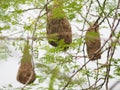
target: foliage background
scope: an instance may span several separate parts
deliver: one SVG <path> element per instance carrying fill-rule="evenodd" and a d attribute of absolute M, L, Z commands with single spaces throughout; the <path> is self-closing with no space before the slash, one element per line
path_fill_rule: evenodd
<path fill-rule="evenodd" d="M 119 39 L 120 35 L 120 27 L 119 23 L 120 19 L 120 1 L 118 0 L 64 0 L 64 10 L 71 24 L 72 28 L 73 37 L 73 41 L 69 49 L 65 52 L 60 51 L 60 48 L 55 48 L 49 45 L 46 38 L 46 15 L 45 6 L 49 4 L 51 5 L 53 1 L 41 0 L 0 0 L 0 44 L 1 42 L 0 51 L 0 59 L 4 60 L 10 57 L 12 50 L 9 48 L 13 46 L 16 51 L 22 52 L 25 41 L 28 38 L 30 41 L 31 49 L 30 51 L 34 59 L 35 65 L 35 70 L 37 74 L 37 78 L 35 82 L 28 86 L 24 87 L 25 90 L 34 88 L 42 90 L 59 90 L 63 89 L 70 90 L 77 89 L 98 90 L 102 88 L 106 90 L 110 90 L 113 86 L 109 86 L 109 80 L 113 79 L 117 79 L 119 83 L 120 69 L 120 55 L 118 54 L 120 49 L 119 47 L 120 45 Z M 84 44 L 84 36 L 86 31 L 95 21 L 98 17 L 102 17 L 99 22 L 100 24 L 100 29 L 102 45 L 102 51 L 103 51 L 101 60 L 96 61 L 90 61 L 83 56 L 87 56 L 86 51 L 86 47 Z M 7 88 L 20 89 L 24 86 L 16 88 L 11 85 L 2 87 L 3 88 Z"/>

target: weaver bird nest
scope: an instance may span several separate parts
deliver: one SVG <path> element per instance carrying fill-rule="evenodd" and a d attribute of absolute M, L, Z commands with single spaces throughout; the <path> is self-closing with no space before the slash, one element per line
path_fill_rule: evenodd
<path fill-rule="evenodd" d="M 30 83 L 34 82 L 35 78 L 35 73 L 31 60 L 32 60 L 31 56 L 29 52 L 29 48 L 28 45 L 25 45 L 24 51 L 23 54 L 21 61 L 21 62 L 18 72 L 17 76 L 17 80 L 23 84 L 32 84 Z"/>
<path fill-rule="evenodd" d="M 101 49 L 101 43 L 99 30 L 99 26 L 97 22 L 89 28 L 86 33 L 85 38 L 86 47 L 89 60 L 96 60 L 101 58 L 101 52 L 100 47 Z"/>
<path fill-rule="evenodd" d="M 55 9 L 53 8 L 48 10 L 47 11 L 47 28 L 46 26 L 47 33 L 47 37 L 49 44 L 50 44 L 55 47 L 58 46 L 64 47 L 63 48 L 65 51 L 69 46 L 69 45 L 72 41 L 72 37 L 71 26 L 67 18 L 66 16 L 65 18 L 64 12 L 61 10 L 57 12 L 58 17 L 57 15 L 56 17 L 54 13 L 56 13 Z"/>

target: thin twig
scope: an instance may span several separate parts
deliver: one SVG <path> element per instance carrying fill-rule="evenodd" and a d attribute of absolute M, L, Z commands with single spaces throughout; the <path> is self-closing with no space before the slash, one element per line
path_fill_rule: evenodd
<path fill-rule="evenodd" d="M 11 13 L 20 12 L 18 11 L 23 12 L 30 11 L 31 10 L 42 9 L 42 7 L 38 8 L 33 8 L 23 9 L 25 10 L 22 9 L 13 11 L 9 11 L 9 13 Z"/>
<path fill-rule="evenodd" d="M 37 29 L 37 24 L 40 18 L 40 16 L 42 12 L 49 3 L 50 2 L 47 2 L 40 11 L 38 17 L 36 18 L 35 27 L 33 32 L 32 37 L 35 37 L 35 33 Z M 33 69 L 34 69 L 34 65 L 33 56 L 33 46 L 34 40 L 32 38 L 31 49 L 31 57 L 32 55 L 31 59 L 32 57 L 31 61 Z M 23 90 L 27 85 L 32 78 L 33 74 L 34 74 L 32 70 L 30 77 L 26 83 L 25 84 L 23 88 L 21 89 Z"/>
<path fill-rule="evenodd" d="M 108 61 L 109 67 L 106 68 L 107 71 L 107 78 L 106 78 L 106 90 L 108 90 L 109 74 L 110 74 L 110 69 L 111 69 L 111 61 L 115 51 L 116 44 L 117 42 L 114 42 L 111 40 L 111 49 L 110 52 L 108 52 L 108 56 L 110 56 L 108 58 L 109 61 Z M 112 30 L 111 31 L 115 32 L 116 29 L 119 24 L 120 20 L 119 19 L 117 25 L 115 26 L 115 21 L 117 21 L 114 19 L 112 24 Z M 118 12 L 118 9 L 120 4 L 120 0 L 118 1 L 118 4 L 115 12 L 115 17 L 117 17 L 117 12 Z M 113 37 L 113 34 L 110 35 L 110 37 Z M 118 36 L 117 40 L 119 40 L 119 38 L 120 36 Z M 112 44 L 114 43 L 115 45 L 113 46 Z M 115 27 L 115 28 L 114 27 Z"/>
<path fill-rule="evenodd" d="M 40 11 L 38 17 L 36 19 L 34 30 L 32 34 L 32 37 L 35 37 L 35 33 L 37 29 L 37 24 L 40 18 L 40 16 L 42 12 L 51 1 L 49 2 L 47 2 Z M 33 46 L 34 40 L 32 40 L 31 45 L 31 53 L 32 55 L 33 56 Z M 32 62 L 33 64 L 33 68 L 34 66 L 34 62 Z M 32 59 L 34 58 L 32 57 Z"/>
<path fill-rule="evenodd" d="M 90 4 L 87 11 L 85 18 L 87 19 L 89 13 L 92 5 L 92 0 L 90 2 Z M 83 56 L 85 56 L 85 42 L 83 42 L 83 51 L 82 49 L 83 53 Z M 83 29 L 81 36 L 82 36 L 83 36 L 83 32 L 85 27 L 86 19 L 83 24 L 82 31 Z M 90 88 L 90 80 L 88 74 L 85 76 L 87 76 L 88 84 Z M 84 58 L 84 63 L 86 63 L 86 58 Z M 85 68 L 87 71 L 87 66 L 85 64 Z M 80 49 L 80 46 L 79 47 Z M 79 50 L 78 51 L 79 53 Z M 82 38 L 82 37 L 81 37 L 81 38 Z"/>
<path fill-rule="evenodd" d="M 90 61 L 91 60 L 88 61 L 79 69 L 71 76 L 67 82 L 62 89 L 63 90 L 65 90 L 70 83 L 73 77 L 86 66 L 86 63 L 87 65 Z"/>

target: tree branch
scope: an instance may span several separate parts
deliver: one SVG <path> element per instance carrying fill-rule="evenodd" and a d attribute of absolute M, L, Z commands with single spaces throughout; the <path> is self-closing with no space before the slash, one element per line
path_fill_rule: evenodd
<path fill-rule="evenodd" d="M 88 61 L 79 69 L 71 76 L 67 82 L 62 89 L 63 90 L 65 90 L 70 83 L 73 77 L 86 66 L 86 63 L 87 65 L 90 61 L 91 60 Z"/>

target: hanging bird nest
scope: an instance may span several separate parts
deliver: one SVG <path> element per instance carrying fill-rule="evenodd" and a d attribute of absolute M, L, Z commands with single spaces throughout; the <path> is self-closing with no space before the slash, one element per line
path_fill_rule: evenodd
<path fill-rule="evenodd" d="M 63 47 L 64 50 L 68 48 L 70 43 L 72 42 L 72 35 L 71 26 L 66 16 L 65 15 L 64 11 L 62 9 L 62 4 L 57 3 L 53 3 L 55 4 L 50 8 L 47 9 L 47 24 L 46 28 L 47 32 L 47 37 L 49 44 L 50 44 L 55 47 L 59 46 Z"/>
<path fill-rule="evenodd" d="M 98 19 L 94 24 L 94 25 L 89 28 L 86 33 L 85 38 L 86 48 L 89 60 L 96 60 L 101 58 L 101 49 L 100 51 L 101 46 L 101 42 L 99 30 Z"/>
<path fill-rule="evenodd" d="M 23 84 L 27 84 L 25 85 L 30 84 L 33 82 L 34 82 L 35 78 L 35 73 L 32 63 L 32 58 L 29 52 L 29 45 L 25 45 L 23 55 L 22 57 L 20 66 L 18 72 L 17 76 L 17 80 Z"/>

